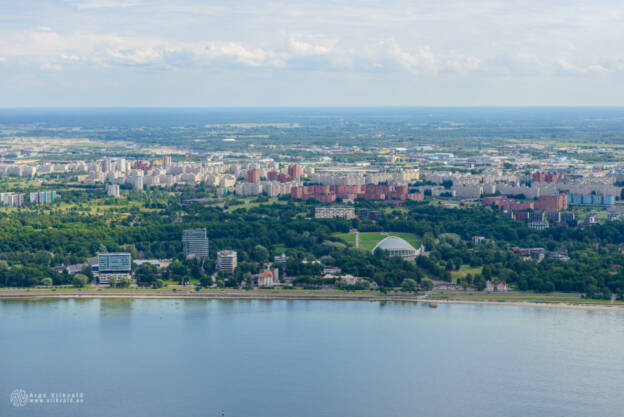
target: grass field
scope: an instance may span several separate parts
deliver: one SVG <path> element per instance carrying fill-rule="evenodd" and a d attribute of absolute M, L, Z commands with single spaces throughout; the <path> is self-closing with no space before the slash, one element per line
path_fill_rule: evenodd
<path fill-rule="evenodd" d="M 482 270 L 482 267 L 471 267 L 468 265 L 462 265 L 459 270 L 453 271 L 451 271 L 451 275 L 453 282 L 456 282 L 457 278 L 462 278 L 469 274 L 473 275 L 477 274 L 481 274 Z"/>
<path fill-rule="evenodd" d="M 274 196 L 267 201 L 259 202 L 255 201 L 251 201 L 251 199 L 245 200 L 243 204 L 236 204 L 232 205 L 232 202 L 238 202 L 238 203 L 242 202 L 241 200 L 233 199 L 228 202 L 229 206 L 226 212 L 231 212 L 238 209 L 244 209 L 248 210 L 252 208 L 258 207 L 262 205 L 269 205 L 277 203 L 278 204 L 286 204 L 287 202 L 279 199 Z"/>
<path fill-rule="evenodd" d="M 281 244 L 276 244 L 278 245 L 274 245 L 273 248 L 276 252 L 281 253 L 285 253 L 287 249 L 285 245 Z"/>
<path fill-rule="evenodd" d="M 359 248 L 361 249 L 370 251 L 375 247 L 378 242 L 389 236 L 396 236 L 402 238 L 416 248 L 420 247 L 421 239 L 417 236 L 410 233 L 386 233 L 388 234 L 373 232 L 359 233 Z M 354 233 L 337 233 L 333 235 L 338 237 L 351 246 L 355 246 L 355 237 Z"/>

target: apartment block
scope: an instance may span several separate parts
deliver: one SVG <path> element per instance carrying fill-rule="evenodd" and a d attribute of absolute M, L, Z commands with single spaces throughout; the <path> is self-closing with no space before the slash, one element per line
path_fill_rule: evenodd
<path fill-rule="evenodd" d="M 182 241 L 183 245 L 183 249 L 186 256 L 188 258 L 205 259 L 209 254 L 209 241 L 207 236 L 207 232 L 205 228 L 196 228 L 192 229 L 187 229 L 183 231 Z"/>
<path fill-rule="evenodd" d="M 40 204 L 45 204 L 52 203 L 54 200 L 56 195 L 56 191 L 41 191 L 39 192 L 34 192 L 30 193 L 30 201 L 31 203 Z"/>
<path fill-rule="evenodd" d="M 229 274 L 233 274 L 237 266 L 237 252 L 230 250 L 222 250 L 217 253 L 217 271 L 223 271 Z"/>
<path fill-rule="evenodd" d="M 332 219 L 336 218 L 351 219 L 355 218 L 355 209 L 351 207 L 315 207 L 315 219 Z"/>

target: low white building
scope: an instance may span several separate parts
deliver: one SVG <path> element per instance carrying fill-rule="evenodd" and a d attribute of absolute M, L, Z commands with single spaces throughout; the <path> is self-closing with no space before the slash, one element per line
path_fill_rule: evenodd
<path fill-rule="evenodd" d="M 351 219 L 355 218 L 355 209 L 352 207 L 315 207 L 315 219 L 332 219 L 336 218 Z"/>

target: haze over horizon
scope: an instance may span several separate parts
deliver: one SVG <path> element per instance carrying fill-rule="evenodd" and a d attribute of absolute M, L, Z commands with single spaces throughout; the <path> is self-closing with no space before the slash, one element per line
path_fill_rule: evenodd
<path fill-rule="evenodd" d="M 547 4 L 535 1 L 498 3 L 488 0 L 478 0 L 468 3 L 452 0 L 431 3 L 400 0 L 348 2 L 338 0 L 274 2 L 241 1 L 234 5 L 228 2 L 113 0 L 36 0 L 27 4 L 4 2 L 0 28 L 0 107 L 175 107 L 442 106 L 624 106 L 624 9 L 615 1 L 554 1 Z"/>

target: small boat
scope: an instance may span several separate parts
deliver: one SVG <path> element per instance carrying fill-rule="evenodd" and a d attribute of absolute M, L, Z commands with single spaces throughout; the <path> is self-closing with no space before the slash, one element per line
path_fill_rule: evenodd
<path fill-rule="evenodd" d="M 437 308 L 438 306 L 437 304 L 433 303 L 428 303 L 428 306 L 431 308 Z"/>

